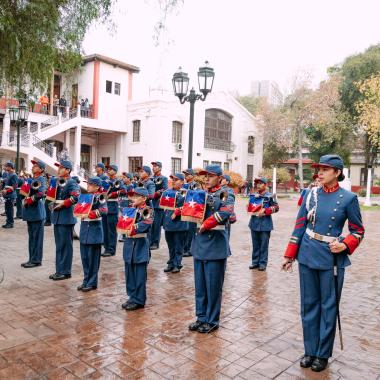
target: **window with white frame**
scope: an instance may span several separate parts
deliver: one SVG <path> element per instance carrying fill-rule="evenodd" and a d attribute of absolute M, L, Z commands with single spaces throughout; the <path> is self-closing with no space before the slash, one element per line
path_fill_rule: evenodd
<path fill-rule="evenodd" d="M 121 91 L 121 85 L 122 84 L 118 83 L 115 82 L 114 90 L 114 94 L 116 95 L 120 95 Z"/>
<path fill-rule="evenodd" d="M 171 173 L 173 174 L 177 172 L 181 172 L 182 171 L 181 164 L 181 158 L 177 158 L 173 157 L 171 159 Z"/>
<path fill-rule="evenodd" d="M 132 140 L 132 142 L 140 142 L 140 137 L 141 121 L 139 120 L 134 120 L 133 123 Z"/>
<path fill-rule="evenodd" d="M 250 154 L 254 154 L 255 148 L 255 137 L 253 136 L 248 136 L 248 153 Z"/>
<path fill-rule="evenodd" d="M 173 121 L 172 124 L 172 143 L 177 143 L 175 144 L 182 143 L 182 123 L 181 123 L 177 121 Z"/>

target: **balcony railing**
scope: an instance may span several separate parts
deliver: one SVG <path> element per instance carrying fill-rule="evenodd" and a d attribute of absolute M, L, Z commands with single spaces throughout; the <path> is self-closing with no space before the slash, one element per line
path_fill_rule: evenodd
<path fill-rule="evenodd" d="M 231 141 L 225 141 L 217 139 L 209 138 L 205 138 L 204 143 L 204 148 L 223 151 L 232 152 L 234 151 L 234 143 Z"/>

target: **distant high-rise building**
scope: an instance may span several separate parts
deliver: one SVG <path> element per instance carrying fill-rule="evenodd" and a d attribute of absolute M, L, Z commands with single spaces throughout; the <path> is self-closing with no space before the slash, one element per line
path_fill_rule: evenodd
<path fill-rule="evenodd" d="M 256 97 L 263 97 L 267 99 L 268 103 L 275 106 L 279 106 L 283 104 L 283 95 L 280 90 L 278 85 L 275 81 L 267 80 L 254 80 L 251 85 L 251 94 Z"/>

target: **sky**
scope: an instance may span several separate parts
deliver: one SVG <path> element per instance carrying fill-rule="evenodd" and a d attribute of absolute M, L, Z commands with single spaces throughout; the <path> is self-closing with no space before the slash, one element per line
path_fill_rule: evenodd
<path fill-rule="evenodd" d="M 233 91 L 245 96 L 249 93 L 251 80 L 275 80 L 285 94 L 291 90 L 292 77 L 300 72 L 309 72 L 314 86 L 327 77 L 325 69 L 343 61 L 345 57 L 363 51 L 369 46 L 380 42 L 380 30 L 379 26 L 380 0 L 185 0 L 167 19 L 167 30 L 158 48 L 153 44 L 154 27 L 160 16 L 158 0 L 118 0 L 112 12 L 112 19 L 116 29 L 111 32 L 107 26 L 99 23 L 91 27 L 86 36 L 83 46 L 85 54 L 99 53 L 138 66 L 142 71 L 135 76 L 134 97 L 137 101 L 149 95 L 149 88 L 163 86 L 170 90 L 172 75 L 180 65 L 190 75 L 190 84 L 196 87 L 197 70 L 207 59 L 215 71 L 215 89 Z"/>

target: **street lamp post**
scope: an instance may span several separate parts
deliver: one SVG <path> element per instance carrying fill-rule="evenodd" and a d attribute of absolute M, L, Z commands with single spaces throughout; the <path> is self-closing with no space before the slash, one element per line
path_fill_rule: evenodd
<path fill-rule="evenodd" d="M 20 128 L 28 118 L 29 110 L 25 100 L 20 100 L 19 106 L 9 108 L 9 113 L 11 121 L 12 121 L 16 122 L 17 134 L 17 138 L 16 159 L 16 171 L 18 175 L 20 168 Z"/>
<path fill-rule="evenodd" d="M 189 78 L 187 73 L 183 72 L 181 66 L 173 76 L 172 81 L 174 93 L 179 99 L 180 103 L 184 105 L 185 101 L 190 103 L 189 131 L 188 154 L 188 167 L 192 169 L 193 142 L 194 120 L 194 106 L 196 101 L 199 100 L 205 101 L 206 97 L 212 90 L 214 78 L 215 74 L 213 68 L 208 66 L 208 61 L 206 61 L 204 66 L 199 68 L 198 75 L 198 83 L 201 94 L 197 94 L 193 87 L 188 94 Z"/>

